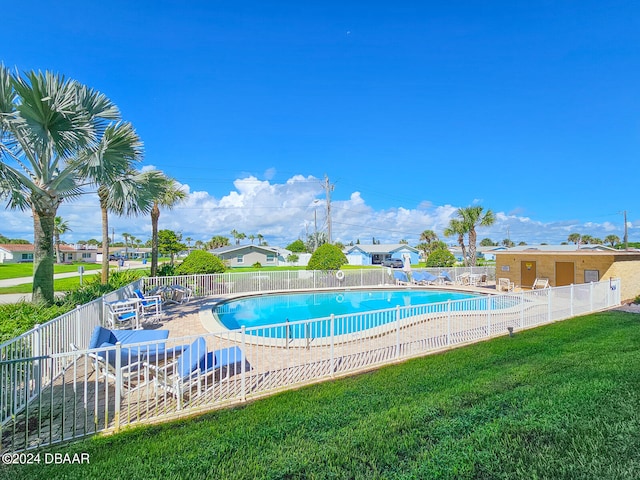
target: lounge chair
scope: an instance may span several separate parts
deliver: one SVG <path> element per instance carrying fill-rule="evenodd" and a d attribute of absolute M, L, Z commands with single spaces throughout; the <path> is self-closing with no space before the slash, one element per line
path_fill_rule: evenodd
<path fill-rule="evenodd" d="M 402 271 L 394 270 L 393 275 L 395 279 L 396 284 L 399 285 L 407 285 L 409 284 L 409 280 L 406 272 Z"/>
<path fill-rule="evenodd" d="M 437 278 L 438 283 L 443 284 L 452 284 L 454 283 L 448 272 L 444 271 L 442 273 L 441 271 Z"/>
<path fill-rule="evenodd" d="M 456 282 L 454 283 L 461 285 L 469 285 L 470 281 L 470 272 L 463 272 L 463 273 L 459 275 L 456 278 Z"/>
<path fill-rule="evenodd" d="M 146 384 L 147 375 L 142 375 L 142 367 L 147 365 L 147 362 L 159 362 L 173 359 L 178 354 L 185 348 L 180 346 L 167 349 L 165 343 L 160 341 L 168 339 L 169 331 L 165 330 L 117 330 L 113 331 L 100 326 L 96 326 L 89 342 L 87 355 L 95 369 L 107 377 L 114 380 L 118 377 L 117 366 L 117 354 L 116 343 L 120 343 L 120 377 L 123 383 L 122 394 L 127 390 L 132 390 Z M 130 346 L 131 345 L 155 341 L 159 342 L 154 344 Z M 81 350 L 72 342 L 71 349 L 76 351 Z"/>
<path fill-rule="evenodd" d="M 235 374 L 245 361 L 244 355 L 241 349 L 235 346 L 210 352 L 207 351 L 206 343 L 204 337 L 198 337 L 193 343 L 184 349 L 176 361 L 161 368 L 151 366 L 151 370 L 154 376 L 154 385 L 159 388 L 176 397 L 178 404 L 178 409 L 182 408 L 185 395 L 197 387 L 198 393 L 201 392 L 207 378 L 218 373 Z"/>
<path fill-rule="evenodd" d="M 413 271 L 412 274 L 412 283 L 420 285 L 433 285 L 437 278 L 437 277 L 428 272 L 424 271 Z"/>
<path fill-rule="evenodd" d="M 532 290 L 542 289 L 546 288 L 550 288 L 549 282 L 549 278 L 536 278 L 532 286 Z"/>
<path fill-rule="evenodd" d="M 510 292 L 514 291 L 515 286 L 516 285 L 507 278 L 498 278 L 498 281 L 496 287 L 498 291 L 503 292 Z"/>
<path fill-rule="evenodd" d="M 159 295 L 150 295 L 146 296 L 137 288 L 134 293 L 139 302 L 140 315 L 144 318 L 150 318 L 154 321 L 157 321 L 162 315 L 162 297 Z"/>

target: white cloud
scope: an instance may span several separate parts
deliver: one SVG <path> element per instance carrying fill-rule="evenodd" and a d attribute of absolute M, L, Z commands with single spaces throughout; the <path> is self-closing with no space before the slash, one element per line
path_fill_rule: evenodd
<path fill-rule="evenodd" d="M 193 239 L 206 241 L 215 235 L 230 236 L 230 231 L 234 229 L 249 235 L 263 234 L 271 245 L 285 245 L 312 232 L 317 219 L 318 229 L 326 230 L 326 205 L 321 179 L 311 176 L 295 175 L 281 183 L 272 183 L 269 179 L 261 180 L 249 174 L 233 181 L 233 190 L 218 198 L 205 191 L 192 191 L 188 183 L 181 186 L 188 195 L 186 201 L 172 210 L 162 209 L 158 228 L 173 230 Z M 452 205 L 434 205 L 428 200 L 421 201 L 416 208 L 396 207 L 375 209 L 360 191 L 333 193 L 332 210 L 332 239 L 346 243 L 358 240 L 368 244 L 373 237 L 383 242 L 397 242 L 403 238 L 416 245 L 421 231 L 432 229 L 447 243 L 455 243 L 455 238 L 442 238 L 442 232 L 459 207 Z M 561 243 L 571 232 L 579 232 L 602 238 L 611 233 L 623 237 L 622 226 L 607 222 L 599 223 L 570 220 L 544 223 L 519 214 L 515 211 L 508 213 L 497 211 L 494 226 L 478 228 L 478 240 L 487 237 L 499 242 L 508 237 L 515 242 L 540 243 Z M 77 202 L 63 205 L 58 212 L 70 225 L 72 231 L 62 237 L 67 242 L 101 238 L 101 217 L 96 195 L 87 195 Z M 0 211 L 0 234 L 14 238 L 33 239 L 33 225 L 30 212 Z M 124 218 L 110 215 L 109 234 L 114 232 L 117 241 L 125 231 L 145 242 L 151 235 L 150 217 Z M 629 223 L 630 229 L 640 229 L 640 224 Z"/>

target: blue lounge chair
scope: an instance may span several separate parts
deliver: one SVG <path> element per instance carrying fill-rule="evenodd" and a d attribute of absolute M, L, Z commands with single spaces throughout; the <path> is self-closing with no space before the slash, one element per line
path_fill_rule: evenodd
<path fill-rule="evenodd" d="M 154 381 L 155 385 L 176 397 L 178 404 L 178 409 L 182 408 L 184 396 L 196 386 L 199 394 L 207 377 L 217 373 L 235 374 L 238 366 L 242 365 L 245 360 L 242 350 L 236 346 L 222 349 L 211 352 L 207 351 L 205 339 L 199 336 L 192 344 L 186 347 L 176 361 L 162 368 L 153 368 L 155 376 Z"/>
<path fill-rule="evenodd" d="M 394 270 L 393 274 L 397 285 L 407 285 L 409 282 L 407 274 L 403 271 Z"/>
<path fill-rule="evenodd" d="M 437 277 L 428 272 L 424 271 L 412 271 L 412 277 L 413 283 L 420 284 L 420 285 L 433 284 L 437 279 Z"/>
<path fill-rule="evenodd" d="M 120 374 L 125 388 L 131 390 L 135 382 L 137 387 L 142 386 L 140 368 L 150 363 L 161 363 L 174 358 L 183 351 L 184 346 L 178 346 L 166 349 L 166 343 L 161 341 L 167 339 L 170 331 L 164 330 L 110 330 L 97 325 L 93 332 L 88 345 L 89 352 L 87 356 L 91 359 L 93 366 L 104 375 L 112 379 L 117 379 L 116 365 L 117 355 L 116 343 L 120 342 Z M 134 345 L 142 342 L 158 342 L 147 345 Z M 77 346 L 71 344 L 72 350 L 79 350 Z"/>

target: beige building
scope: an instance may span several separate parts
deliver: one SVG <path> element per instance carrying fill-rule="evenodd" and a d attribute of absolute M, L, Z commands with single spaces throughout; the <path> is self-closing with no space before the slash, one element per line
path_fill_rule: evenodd
<path fill-rule="evenodd" d="M 621 296 L 622 300 L 633 299 L 640 294 L 640 252 L 584 250 L 579 250 L 568 252 L 541 251 L 532 249 L 520 251 L 496 251 L 496 278 L 507 278 L 518 286 L 525 288 L 531 288 L 536 278 L 548 278 L 550 286 L 561 286 L 594 282 L 614 278 L 620 278 L 622 287 Z"/>

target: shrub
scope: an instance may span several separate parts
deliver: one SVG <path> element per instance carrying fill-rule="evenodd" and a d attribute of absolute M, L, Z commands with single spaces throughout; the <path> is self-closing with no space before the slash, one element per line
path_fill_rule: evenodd
<path fill-rule="evenodd" d="M 286 249 L 294 253 L 304 253 L 307 251 L 306 247 L 304 243 L 301 239 L 297 239 L 297 240 L 293 242 L 286 247 Z"/>
<path fill-rule="evenodd" d="M 176 274 L 176 266 L 169 263 L 164 263 L 157 269 L 157 274 L 159 277 L 164 276 L 175 276 Z"/>
<path fill-rule="evenodd" d="M 262 268 L 262 264 L 260 262 L 256 262 L 251 266 L 254 268 Z"/>
<path fill-rule="evenodd" d="M 76 306 L 60 305 L 47 306 L 26 302 L 11 304 L 0 304 L 0 343 L 11 339 L 31 329 L 37 324 L 42 324 L 73 309 Z"/>
<path fill-rule="evenodd" d="M 320 270 L 324 271 L 335 270 L 339 270 L 342 265 L 343 265 L 349 262 L 343 252 L 336 246 L 329 244 L 323 244 L 312 254 L 307 267 L 308 270 Z"/>
<path fill-rule="evenodd" d="M 431 253 L 427 259 L 426 266 L 429 267 L 449 267 L 454 265 L 456 261 L 454 256 L 449 250 L 445 249 L 437 249 Z"/>
<path fill-rule="evenodd" d="M 202 250 L 193 250 L 175 270 L 176 275 L 201 274 L 205 274 L 220 273 L 225 272 L 226 268 L 222 261 L 216 256 Z"/>

